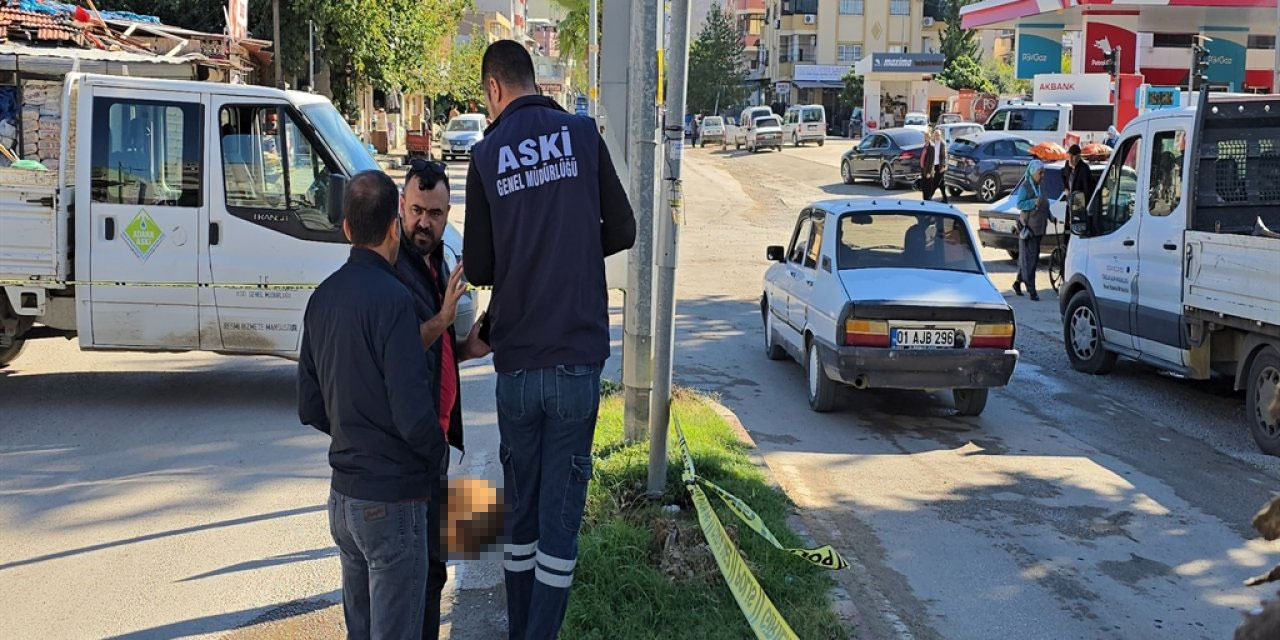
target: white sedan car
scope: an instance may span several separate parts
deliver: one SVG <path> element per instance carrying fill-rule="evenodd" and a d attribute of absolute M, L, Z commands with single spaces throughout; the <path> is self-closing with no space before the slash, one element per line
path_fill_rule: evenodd
<path fill-rule="evenodd" d="M 878 388 L 927 390 L 950 389 L 960 415 L 979 415 L 986 406 L 989 388 L 1007 385 L 1019 356 L 1014 347 L 1015 325 L 1013 312 L 988 277 L 964 214 L 942 203 L 878 198 L 854 198 L 816 202 L 800 213 L 788 247 L 770 246 L 766 254 L 774 263 L 766 272 L 761 303 L 767 357 L 778 360 L 791 356 L 806 367 L 809 404 L 816 411 L 832 410 L 838 383 L 859 389 Z"/>
<path fill-rule="evenodd" d="M 475 113 L 467 113 L 455 117 L 449 121 L 444 130 L 441 146 L 441 155 L 446 162 L 459 157 L 469 157 L 472 147 L 484 137 L 484 131 L 487 126 L 487 115 Z"/>
<path fill-rule="evenodd" d="M 775 115 L 755 117 L 752 129 L 747 130 L 746 147 L 752 154 L 763 148 L 773 148 L 777 151 L 782 152 L 783 135 L 781 119 Z"/>

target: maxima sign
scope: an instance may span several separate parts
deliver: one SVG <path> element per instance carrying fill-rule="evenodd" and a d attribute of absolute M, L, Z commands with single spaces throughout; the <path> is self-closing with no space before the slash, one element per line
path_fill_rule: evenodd
<path fill-rule="evenodd" d="M 1033 80 L 1033 101 L 1039 103 L 1111 104 L 1110 76 L 1106 74 L 1037 74 Z"/>
<path fill-rule="evenodd" d="M 941 54 L 934 54 L 916 53 L 912 54 L 902 53 L 874 53 L 872 57 L 872 73 L 908 73 L 929 74 L 941 74 L 944 68 L 945 57 Z"/>

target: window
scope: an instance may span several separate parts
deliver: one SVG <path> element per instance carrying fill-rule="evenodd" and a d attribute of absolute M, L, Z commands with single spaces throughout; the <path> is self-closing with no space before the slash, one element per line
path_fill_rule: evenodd
<path fill-rule="evenodd" d="M 1009 111 L 1009 119 L 1008 130 L 1013 131 L 1019 131 L 1030 130 L 1031 123 L 1030 119 L 1030 115 L 1028 111 L 1023 109 L 1017 109 Z"/>
<path fill-rule="evenodd" d="M 791 249 L 788 253 L 788 262 L 796 264 L 802 264 L 806 256 L 813 225 L 813 220 L 805 211 L 804 217 L 798 222 L 796 232 L 792 240 L 792 245 Z"/>
<path fill-rule="evenodd" d="M 989 145 L 990 156 L 1002 158 L 1011 158 L 1014 154 L 1014 147 L 1011 140 L 999 140 Z"/>
<path fill-rule="evenodd" d="M 1095 234 L 1100 235 L 1107 235 L 1121 228 L 1132 216 L 1137 196 L 1137 186 L 1138 178 L 1137 167 L 1140 154 L 1140 138 L 1135 137 L 1122 142 L 1113 158 L 1112 164 L 1108 167 L 1101 187 L 1090 204 L 1090 212 L 1095 221 Z"/>
<path fill-rule="evenodd" d="M 1030 142 L 1022 139 L 1019 139 L 1012 141 L 1014 153 L 1015 156 L 1031 156 L 1032 154 L 1031 150 L 1032 146 Z"/>
<path fill-rule="evenodd" d="M 1026 111 L 1026 122 L 1027 130 L 1036 131 L 1047 131 L 1052 132 L 1058 130 L 1061 112 L 1055 109 L 1035 109 Z"/>
<path fill-rule="evenodd" d="M 839 13 L 843 15 L 863 15 L 864 11 L 864 0 L 840 0 L 839 5 Z"/>
<path fill-rule="evenodd" d="M 1250 34 L 1247 38 L 1247 49 L 1270 50 L 1274 50 L 1276 45 L 1276 35 Z"/>
<path fill-rule="evenodd" d="M 907 49 L 906 45 L 891 45 L 887 48 L 889 53 L 907 53 Z"/>
<path fill-rule="evenodd" d="M 788 62 L 791 58 L 791 44 L 792 36 L 779 36 L 779 62 Z"/>
<path fill-rule="evenodd" d="M 1009 110 L 1001 110 L 996 112 L 990 117 L 985 125 L 985 129 L 989 131 L 1001 131 L 1005 129 L 1009 114 Z"/>
<path fill-rule="evenodd" d="M 1180 203 L 1182 183 L 1182 170 L 1185 153 L 1185 132 L 1181 130 L 1159 132 L 1154 136 L 1151 163 L 1151 173 L 1149 177 L 1149 212 L 1155 216 L 1165 216 L 1177 209 Z"/>
<path fill-rule="evenodd" d="M 1152 46 L 1155 48 L 1171 48 L 1188 49 L 1192 47 L 1194 42 L 1195 34 L 1183 33 L 1154 33 L 1152 36 Z"/>
<path fill-rule="evenodd" d="M 890 0 L 890 15 L 901 16 L 910 16 L 910 4 L 909 0 Z"/>
<path fill-rule="evenodd" d="M 116 98 L 97 98 L 94 103 L 92 138 L 91 200 L 98 203 L 161 206 L 197 207 L 202 205 L 202 106 L 195 103 L 178 103 Z"/>
<path fill-rule="evenodd" d="M 231 214 L 283 233 L 310 240 L 345 242 L 339 226 L 329 220 L 327 206 L 329 177 L 337 171 L 289 111 L 274 105 L 223 106 L 219 115 L 221 163 L 227 209 Z"/>
<path fill-rule="evenodd" d="M 810 108 L 802 111 L 800 115 L 803 122 L 810 123 L 819 123 L 824 121 L 825 117 L 824 111 L 816 108 Z"/>
<path fill-rule="evenodd" d="M 804 262 L 805 268 L 817 268 L 818 258 L 821 251 L 825 220 L 825 215 L 819 215 L 813 218 L 813 233 Z"/>
<path fill-rule="evenodd" d="M 841 217 L 837 245 L 837 261 L 839 269 L 884 268 L 912 268 L 941 269 L 979 273 L 981 268 L 967 225 L 959 216 L 943 214 L 922 214 L 892 211 L 884 212 L 847 214 Z"/>
<path fill-rule="evenodd" d="M 842 44 L 837 46 L 837 62 L 852 63 L 858 61 L 861 47 L 858 45 L 848 45 Z"/>

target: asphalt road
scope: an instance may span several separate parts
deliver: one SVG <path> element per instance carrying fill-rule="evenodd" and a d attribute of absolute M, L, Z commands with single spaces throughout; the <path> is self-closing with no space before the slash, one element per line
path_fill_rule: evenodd
<path fill-rule="evenodd" d="M 857 607 L 863 638 L 1223 638 L 1268 589 L 1244 589 L 1239 583 L 1280 559 L 1272 546 L 1252 540 L 1248 519 L 1280 483 L 1280 462 L 1258 454 L 1243 425 L 1243 399 L 1224 385 L 1186 382 L 1132 363 L 1101 379 L 1072 372 L 1062 349 L 1056 299 L 1050 292 L 1039 304 L 1013 297 L 1022 359 L 1010 387 L 996 392 L 981 418 L 957 418 L 945 394 L 847 391 L 836 414 L 810 413 L 798 364 L 764 359 L 758 307 L 766 244 L 785 244 L 799 209 L 816 198 L 886 194 L 873 185 L 841 185 L 837 167 L 844 140 L 825 145 L 755 155 L 695 148 L 686 152 L 686 217 L 680 253 L 676 383 L 712 392 L 741 418 L 814 539 L 836 545 L 856 566 L 839 574 Z M 341 632 L 338 564 L 324 514 L 327 438 L 296 423 L 291 362 L 192 354 L 83 353 L 72 340 L 34 342 L 0 379 L 0 629 L 13 638 L 336 637 Z M 500 574 L 494 561 L 454 564 L 447 618 L 454 638 L 493 638 L 502 628 Z M 487 360 L 464 366 L 463 391 L 469 454 L 455 465 L 462 473 L 498 478 L 491 367 Z M 983 252 L 994 280 L 1007 291 L 1014 269 L 1002 252 Z M 461 184 L 455 184 L 454 220 L 462 218 Z M 605 375 L 617 378 L 617 357 Z"/>

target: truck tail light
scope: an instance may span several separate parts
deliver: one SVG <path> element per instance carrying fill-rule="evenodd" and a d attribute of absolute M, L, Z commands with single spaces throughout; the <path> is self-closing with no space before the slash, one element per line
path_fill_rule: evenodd
<path fill-rule="evenodd" d="M 888 323 L 884 321 L 851 319 L 845 321 L 843 344 L 847 346 L 884 347 L 889 347 L 889 336 Z"/>
<path fill-rule="evenodd" d="M 971 348 L 992 348 L 1011 349 L 1014 341 L 1015 327 L 1013 323 L 983 323 L 977 324 L 970 344 Z"/>

